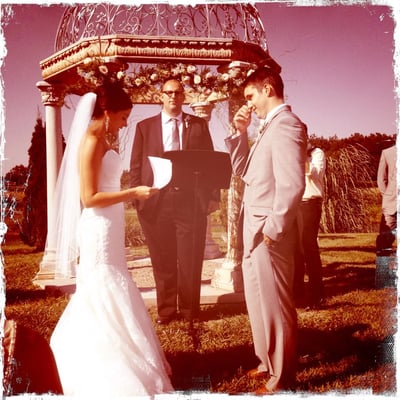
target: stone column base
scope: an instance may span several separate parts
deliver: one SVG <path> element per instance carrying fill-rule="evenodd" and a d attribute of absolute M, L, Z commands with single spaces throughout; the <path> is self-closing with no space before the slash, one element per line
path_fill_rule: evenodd
<path fill-rule="evenodd" d="M 213 287 L 235 292 L 244 292 L 242 272 L 241 267 L 241 263 L 236 262 L 231 260 L 224 260 L 220 267 L 216 268 L 214 272 L 214 276 L 211 281 L 211 286 Z"/>
<path fill-rule="evenodd" d="M 55 277 L 55 269 L 56 265 L 55 252 L 53 251 L 46 251 L 40 264 L 39 269 L 39 270 L 33 280 L 34 285 L 36 281 L 47 280 L 56 278 Z"/>

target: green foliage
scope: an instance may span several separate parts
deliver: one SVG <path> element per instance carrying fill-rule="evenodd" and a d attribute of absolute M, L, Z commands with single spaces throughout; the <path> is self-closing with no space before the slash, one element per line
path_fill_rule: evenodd
<path fill-rule="evenodd" d="M 391 146 L 396 142 L 396 134 L 391 135 L 379 133 L 372 133 L 368 135 L 363 135 L 359 133 L 353 133 L 350 137 L 344 138 L 338 138 L 336 135 L 328 138 L 323 137 L 319 137 L 315 135 L 310 135 L 309 139 L 312 144 L 324 150 L 324 151 L 328 158 L 331 154 L 336 152 L 340 149 L 351 145 L 354 146 L 360 146 L 368 151 L 371 157 L 371 177 L 373 181 L 376 181 L 376 175 L 378 167 L 380 155 L 382 150 Z"/>
<path fill-rule="evenodd" d="M 145 242 L 145 238 L 138 220 L 136 212 L 131 206 L 127 206 L 125 214 L 125 245 L 128 246 L 134 247 L 143 245 Z"/>
<path fill-rule="evenodd" d="M 24 185 L 27 179 L 28 175 L 28 167 L 25 166 L 21 164 L 12 168 L 5 176 L 6 185 L 8 185 L 12 184 L 16 186 L 19 186 Z"/>
<path fill-rule="evenodd" d="M 46 154 L 46 138 L 45 127 L 39 114 L 37 119 L 31 141 L 31 145 L 28 151 L 29 157 L 27 184 L 23 201 L 23 219 L 21 225 L 21 237 L 24 242 L 30 246 L 34 246 L 39 250 L 43 250 L 45 245 L 47 230 L 47 199 Z"/>
<path fill-rule="evenodd" d="M 130 187 L 131 186 L 130 181 L 130 175 L 129 171 L 125 170 L 124 170 L 121 177 L 121 189 L 126 189 Z"/>

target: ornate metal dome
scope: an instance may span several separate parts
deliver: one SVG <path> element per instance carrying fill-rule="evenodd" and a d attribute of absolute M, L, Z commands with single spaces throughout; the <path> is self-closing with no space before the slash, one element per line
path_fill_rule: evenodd
<path fill-rule="evenodd" d="M 188 101 L 205 98 L 216 101 L 239 92 L 234 89 L 240 86 L 238 75 L 258 66 L 263 65 L 280 71 L 280 67 L 269 55 L 264 28 L 256 8 L 249 4 L 202 4 L 193 6 L 161 4 L 119 5 L 101 3 L 67 6 L 60 22 L 56 38 L 54 54 L 40 62 L 43 79 L 49 84 L 62 86 L 65 93 L 81 94 L 93 89 L 105 75 L 114 77 L 124 83 L 126 90 L 132 92 L 133 102 L 159 102 L 156 96 L 157 88 L 167 76 L 181 79 L 188 88 L 186 92 Z M 203 66 L 198 72 L 194 66 Z M 211 74 L 210 67 L 215 73 Z"/>
<path fill-rule="evenodd" d="M 128 35 L 158 37 L 172 37 L 176 36 L 183 37 L 232 39 L 257 45 L 266 51 L 267 45 L 265 31 L 257 10 L 252 4 L 203 4 L 194 6 L 161 4 L 146 4 L 134 6 L 106 4 L 93 4 L 77 5 L 73 7 L 67 7 L 59 26 L 55 44 L 55 50 L 59 51 L 84 38 L 121 34 Z"/>

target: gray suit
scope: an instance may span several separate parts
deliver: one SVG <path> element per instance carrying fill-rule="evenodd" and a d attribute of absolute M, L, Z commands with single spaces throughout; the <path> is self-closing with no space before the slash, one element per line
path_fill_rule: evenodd
<path fill-rule="evenodd" d="M 395 145 L 382 151 L 377 174 L 377 181 L 378 187 L 382 195 L 382 214 L 387 218 L 396 214 L 397 208 L 397 175 L 396 162 L 397 150 Z M 393 225 L 391 229 L 396 228 Z"/>
<path fill-rule="evenodd" d="M 275 115 L 249 151 L 247 135 L 231 136 L 225 140 L 231 156 L 233 172 L 242 177 L 245 184 L 242 207 L 244 252 L 242 265 L 246 300 L 252 331 L 255 351 L 261 363 L 258 369 L 268 371 L 271 376 L 266 385 L 269 391 L 287 387 L 294 379 L 296 368 L 296 345 L 297 317 L 292 293 L 294 274 L 294 248 L 298 233 L 296 218 L 305 186 L 304 175 L 306 155 L 307 137 L 305 126 L 291 110 L 289 106 L 285 106 Z M 272 245 L 267 246 L 264 240 L 264 234 L 274 241 Z"/>

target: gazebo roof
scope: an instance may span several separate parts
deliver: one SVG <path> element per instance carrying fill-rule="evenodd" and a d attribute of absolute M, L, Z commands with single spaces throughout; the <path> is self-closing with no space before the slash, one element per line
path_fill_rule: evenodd
<path fill-rule="evenodd" d="M 55 43 L 55 51 L 61 50 L 85 38 L 118 34 L 138 36 L 159 37 L 177 37 L 219 39 L 231 39 L 258 45 L 264 50 L 268 50 L 265 31 L 257 10 L 253 5 L 244 3 L 217 4 L 179 5 L 172 5 L 157 2 L 153 4 L 131 5 L 115 5 L 107 3 L 87 4 L 67 7 L 60 22 Z"/>
<path fill-rule="evenodd" d="M 40 62 L 43 80 L 51 84 L 59 83 L 66 87 L 69 93 L 81 94 L 88 90 L 78 69 L 100 59 L 112 67 L 116 65 L 120 69 L 128 69 L 128 65 L 178 63 L 216 66 L 222 69 L 233 61 L 267 65 L 280 71 L 280 66 L 270 57 L 267 47 L 265 32 L 256 7 L 249 4 L 204 4 L 193 6 L 181 6 L 165 4 L 148 4 L 136 6 L 104 4 L 106 3 L 68 6 L 60 22 L 55 45 L 55 53 Z"/>

